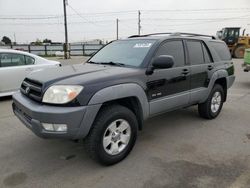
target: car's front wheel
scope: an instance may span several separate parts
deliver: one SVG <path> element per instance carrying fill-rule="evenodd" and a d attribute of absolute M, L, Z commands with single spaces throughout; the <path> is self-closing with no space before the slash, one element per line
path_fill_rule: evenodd
<path fill-rule="evenodd" d="M 212 119 L 216 118 L 219 114 L 222 108 L 224 100 L 225 94 L 223 89 L 221 85 L 217 84 L 213 87 L 213 88 L 207 100 L 203 103 L 198 105 L 198 110 L 201 117 L 208 119 Z"/>
<path fill-rule="evenodd" d="M 117 105 L 108 106 L 104 107 L 98 115 L 93 125 L 92 129 L 87 137 L 84 142 L 88 153 L 91 157 L 102 164 L 107 165 L 111 165 L 117 163 L 125 158 L 129 153 L 132 149 L 135 143 L 137 136 L 137 121 L 136 117 L 132 111 L 127 108 L 123 106 Z"/>

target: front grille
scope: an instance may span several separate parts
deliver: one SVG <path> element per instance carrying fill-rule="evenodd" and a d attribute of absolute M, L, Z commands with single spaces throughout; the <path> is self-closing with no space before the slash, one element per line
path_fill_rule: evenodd
<path fill-rule="evenodd" d="M 40 83 L 36 81 L 28 79 L 29 78 L 25 78 L 25 79 L 22 84 L 20 89 L 22 93 L 30 98 L 35 100 L 36 101 L 41 102 L 42 98 L 42 86 L 44 86 Z"/>

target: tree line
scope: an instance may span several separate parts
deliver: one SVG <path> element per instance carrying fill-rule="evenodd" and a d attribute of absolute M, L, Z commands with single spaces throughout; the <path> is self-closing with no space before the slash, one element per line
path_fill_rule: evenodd
<path fill-rule="evenodd" d="M 35 45 L 43 45 L 44 43 L 49 44 L 53 43 L 52 42 L 52 40 L 45 38 L 47 39 L 42 40 L 38 39 L 37 38 L 35 42 L 31 42 L 30 44 Z M 3 36 L 1 42 L 6 45 L 9 45 L 14 44 L 15 46 L 15 42 L 12 42 L 10 38 L 6 36 Z"/>

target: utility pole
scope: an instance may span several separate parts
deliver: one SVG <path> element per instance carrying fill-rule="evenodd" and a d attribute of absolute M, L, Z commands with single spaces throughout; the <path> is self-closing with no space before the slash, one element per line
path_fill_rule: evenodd
<path fill-rule="evenodd" d="M 119 37 L 119 19 L 116 19 L 116 38 L 118 41 Z"/>
<path fill-rule="evenodd" d="M 16 45 L 16 34 L 14 32 L 14 42 Z"/>
<path fill-rule="evenodd" d="M 138 35 L 142 34 L 141 33 L 141 13 L 139 9 L 138 14 Z"/>
<path fill-rule="evenodd" d="M 64 58 L 67 59 L 69 58 L 68 49 L 68 35 L 67 24 L 67 20 L 66 5 L 68 4 L 67 0 L 63 0 L 64 14 L 64 22 L 65 32 L 65 36 L 64 51 Z"/>

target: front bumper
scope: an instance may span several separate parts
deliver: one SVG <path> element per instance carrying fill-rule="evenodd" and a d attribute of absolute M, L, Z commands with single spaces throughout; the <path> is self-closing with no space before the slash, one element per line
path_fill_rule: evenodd
<path fill-rule="evenodd" d="M 243 62 L 242 67 L 243 67 L 245 72 L 249 72 L 250 70 L 250 64 L 244 63 Z"/>
<path fill-rule="evenodd" d="M 46 105 L 39 103 L 33 101 L 19 92 L 18 92 L 13 95 L 13 103 L 12 105 L 14 114 L 18 117 L 23 124 L 32 131 L 38 136 L 44 138 L 57 138 L 78 139 L 82 138 L 87 135 L 89 130 L 100 107 L 100 105 L 87 106 L 73 107 L 62 107 Z M 47 131 L 43 128 L 42 123 L 57 124 L 66 124 L 68 128 L 67 132 L 61 132 Z"/>

